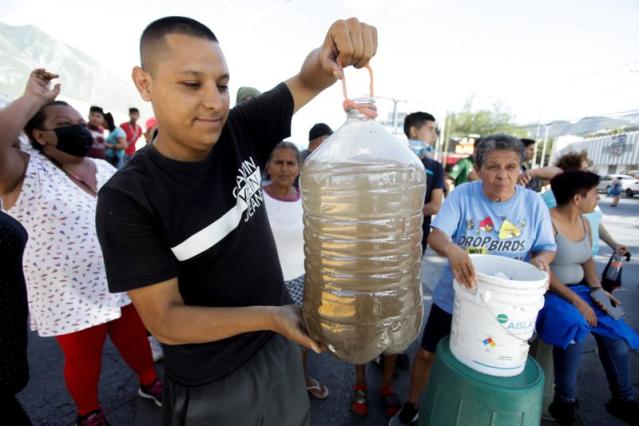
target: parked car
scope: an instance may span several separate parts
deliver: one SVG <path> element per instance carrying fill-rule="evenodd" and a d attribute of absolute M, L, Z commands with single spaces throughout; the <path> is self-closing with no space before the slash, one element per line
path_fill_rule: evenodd
<path fill-rule="evenodd" d="M 608 193 L 612 185 L 612 181 L 615 179 L 620 179 L 622 186 L 622 193 L 629 197 L 633 197 L 635 194 L 639 194 L 639 180 L 634 177 L 629 175 L 619 174 L 614 174 L 608 175 L 602 177 L 600 182 L 598 186 L 598 191 L 601 192 Z"/>
<path fill-rule="evenodd" d="M 631 176 L 637 179 L 639 179 L 639 170 L 628 170 L 623 172 L 622 173 L 622 174 Z"/>

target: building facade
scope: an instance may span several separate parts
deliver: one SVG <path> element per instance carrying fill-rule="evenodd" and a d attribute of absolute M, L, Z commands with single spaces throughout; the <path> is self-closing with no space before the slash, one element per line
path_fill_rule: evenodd
<path fill-rule="evenodd" d="M 639 170 L 639 131 L 633 131 L 610 135 L 583 139 L 574 141 L 574 137 L 568 141 L 562 141 L 563 138 L 558 138 L 558 145 L 562 147 L 553 154 L 553 160 L 568 152 L 574 151 L 579 152 L 585 150 L 593 163 L 593 170 L 602 175 L 621 173 Z"/>

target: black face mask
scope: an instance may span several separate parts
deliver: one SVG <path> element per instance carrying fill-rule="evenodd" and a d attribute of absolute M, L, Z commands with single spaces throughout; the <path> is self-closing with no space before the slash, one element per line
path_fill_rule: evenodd
<path fill-rule="evenodd" d="M 85 157 L 92 146 L 94 142 L 93 136 L 86 126 L 77 124 L 52 129 L 56 134 L 58 142 L 56 148 L 60 151 L 76 157 Z"/>

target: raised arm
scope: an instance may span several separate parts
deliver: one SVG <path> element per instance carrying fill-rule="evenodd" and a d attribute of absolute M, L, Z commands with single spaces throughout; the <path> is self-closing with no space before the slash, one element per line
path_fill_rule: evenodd
<path fill-rule="evenodd" d="M 352 65 L 358 68 L 365 66 L 377 51 L 377 31 L 375 27 L 359 22 L 355 17 L 345 20 L 338 20 L 332 24 L 321 47 L 310 52 L 305 61 L 300 72 L 295 76 L 285 82 L 292 94 L 294 102 L 294 111 L 297 111 L 325 89 L 332 85 L 337 79 L 342 77 L 337 60 L 345 67 Z"/>
<path fill-rule="evenodd" d="M 26 172 L 27 156 L 12 147 L 25 125 L 36 113 L 43 106 L 54 100 L 61 90 L 58 83 L 52 90 L 49 86 L 50 81 L 58 76 L 43 69 L 36 69 L 30 74 L 24 94 L 13 102 L 0 112 L 0 152 L 0 194 L 10 194 L 18 185 Z"/>
<path fill-rule="evenodd" d="M 522 173 L 519 178 L 519 184 L 526 186 L 533 178 L 538 178 L 546 180 L 551 180 L 557 175 L 563 173 L 563 171 L 561 168 L 553 166 L 546 166 L 548 167 L 535 168 Z"/>

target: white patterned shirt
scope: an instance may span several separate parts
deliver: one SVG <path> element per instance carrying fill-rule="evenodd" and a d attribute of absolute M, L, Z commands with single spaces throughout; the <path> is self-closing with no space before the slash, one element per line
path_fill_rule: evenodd
<path fill-rule="evenodd" d="M 30 157 L 19 197 L 15 205 L 6 211 L 27 229 L 29 237 L 24 254 L 24 272 L 26 281 L 31 327 L 41 336 L 55 336 L 75 332 L 117 319 L 121 314 L 120 308 L 131 303 L 125 293 L 109 294 L 102 252 L 97 238 L 95 220 L 97 199 L 82 189 L 40 152 L 29 149 Z M 96 176 L 98 189 L 107 182 L 117 170 L 103 160 L 90 159 L 96 164 Z"/>

